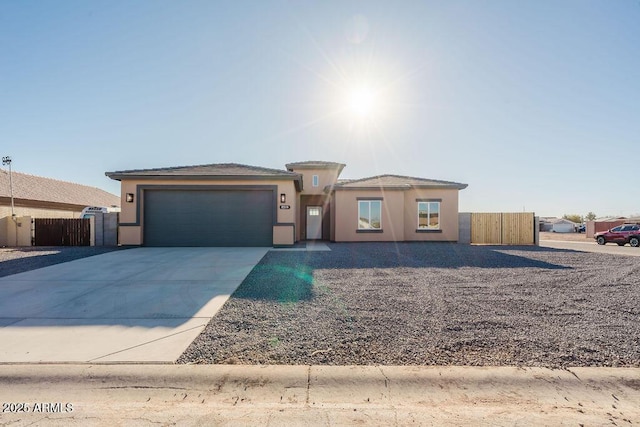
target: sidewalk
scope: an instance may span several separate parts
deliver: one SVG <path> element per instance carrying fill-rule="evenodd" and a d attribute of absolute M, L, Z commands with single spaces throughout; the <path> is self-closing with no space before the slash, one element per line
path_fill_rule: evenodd
<path fill-rule="evenodd" d="M 20 408 L 6 404 L 27 404 L 29 411 L 18 413 L 0 413 L 0 425 L 182 425 L 260 426 L 425 425 L 631 425 L 640 422 L 640 368 L 573 368 L 567 371 L 538 368 L 428 367 L 394 367 L 173 365 L 0 365 L 0 399 L 7 410 Z"/>

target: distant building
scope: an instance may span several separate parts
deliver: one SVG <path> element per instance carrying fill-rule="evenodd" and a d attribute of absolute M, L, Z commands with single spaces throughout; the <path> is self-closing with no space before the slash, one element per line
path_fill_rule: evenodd
<path fill-rule="evenodd" d="M 565 219 L 558 219 L 553 222 L 551 231 L 559 233 L 572 233 L 576 231 L 577 224 L 569 220 Z"/>
<path fill-rule="evenodd" d="M 120 197 L 100 189 L 94 187 L 21 173 L 12 171 L 14 207 L 15 216 L 29 216 L 35 218 L 78 218 L 83 209 L 88 206 L 120 206 Z M 9 174 L 8 170 L 0 169 L 0 219 L 11 215 L 11 194 Z"/>
<path fill-rule="evenodd" d="M 586 226 L 586 233 L 587 237 L 592 238 L 597 233 L 602 231 L 606 231 L 612 228 L 625 223 L 640 223 L 640 217 L 603 217 L 601 218 L 597 218 L 592 221 L 587 221 Z"/>

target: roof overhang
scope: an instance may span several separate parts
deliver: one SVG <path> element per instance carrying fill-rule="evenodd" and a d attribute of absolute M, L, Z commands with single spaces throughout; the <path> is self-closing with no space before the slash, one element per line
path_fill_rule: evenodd
<path fill-rule="evenodd" d="M 406 191 L 412 189 L 429 189 L 452 190 L 461 190 L 467 188 L 468 184 L 452 185 L 443 186 L 441 185 L 419 185 L 408 184 L 404 185 L 394 185 L 372 186 L 341 186 L 337 185 L 329 190 L 361 191 L 366 190 L 370 191 L 373 190 L 396 191 Z"/>
<path fill-rule="evenodd" d="M 337 163 L 290 163 L 285 165 L 285 166 L 288 171 L 299 170 L 337 170 L 339 175 L 347 164 Z"/>
<path fill-rule="evenodd" d="M 276 180 L 289 181 L 293 181 L 297 191 L 302 191 L 302 176 L 298 174 L 293 174 L 289 176 L 283 175 L 218 175 L 196 174 L 175 175 L 175 174 L 168 175 L 156 174 L 153 175 L 145 174 L 125 173 L 117 172 L 106 172 L 105 175 L 110 178 L 117 181 L 128 180 L 142 180 L 146 181 L 169 180 L 188 180 L 211 181 L 271 181 Z"/>

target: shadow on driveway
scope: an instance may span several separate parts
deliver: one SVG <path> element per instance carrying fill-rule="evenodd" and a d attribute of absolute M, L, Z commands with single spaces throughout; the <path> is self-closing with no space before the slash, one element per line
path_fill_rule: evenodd
<path fill-rule="evenodd" d="M 0 248 L 0 277 L 3 277 L 45 267 L 88 257 L 125 249 L 121 247 L 28 247 Z"/>

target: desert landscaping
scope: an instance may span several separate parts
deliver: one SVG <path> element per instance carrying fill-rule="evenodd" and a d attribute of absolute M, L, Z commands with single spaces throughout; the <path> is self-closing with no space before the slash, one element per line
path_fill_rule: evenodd
<path fill-rule="evenodd" d="M 636 258 L 535 247 L 468 246 L 454 244 L 360 243 L 356 244 L 330 244 L 331 252 L 270 252 L 260 262 L 178 361 L 182 363 L 348 365 L 451 365 L 569 367 L 582 366 L 640 366 L 640 288 L 636 287 L 639 267 Z"/>

